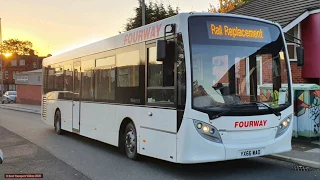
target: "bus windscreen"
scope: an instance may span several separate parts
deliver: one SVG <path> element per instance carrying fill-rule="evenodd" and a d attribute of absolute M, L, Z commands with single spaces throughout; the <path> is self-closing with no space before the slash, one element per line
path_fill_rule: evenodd
<path fill-rule="evenodd" d="M 290 92 L 288 88 L 289 83 L 288 66 L 288 62 L 284 56 L 285 48 L 285 44 L 280 28 L 273 24 L 263 22 L 249 19 L 224 17 L 194 17 L 189 19 L 189 30 L 192 72 L 193 96 L 193 108 L 209 111 L 222 112 L 222 108 L 240 107 L 246 110 L 236 113 L 242 115 L 246 112 L 249 115 L 265 113 L 272 113 L 268 107 L 279 110 L 286 108 L 290 105 Z M 265 87 L 270 86 L 270 89 L 262 88 L 264 84 Z M 256 104 L 263 103 L 263 107 Z"/>

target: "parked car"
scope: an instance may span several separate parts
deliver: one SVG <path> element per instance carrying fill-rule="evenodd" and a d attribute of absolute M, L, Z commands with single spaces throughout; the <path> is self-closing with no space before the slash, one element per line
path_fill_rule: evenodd
<path fill-rule="evenodd" d="M 5 93 L 2 98 L 2 104 L 6 103 L 4 102 L 9 103 L 15 103 L 16 101 L 17 96 L 17 92 L 15 91 L 9 91 L 5 92 Z"/>

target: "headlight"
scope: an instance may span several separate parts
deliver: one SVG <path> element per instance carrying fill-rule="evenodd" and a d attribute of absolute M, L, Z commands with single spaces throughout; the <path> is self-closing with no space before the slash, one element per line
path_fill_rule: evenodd
<path fill-rule="evenodd" d="M 280 123 L 277 129 L 276 137 L 274 138 L 276 138 L 282 135 L 286 132 L 290 125 L 292 120 L 291 121 L 292 115 L 291 115 L 289 116 L 282 121 Z"/>
<path fill-rule="evenodd" d="M 211 141 L 218 143 L 222 143 L 222 140 L 218 131 L 216 128 L 206 123 L 196 120 L 194 120 L 194 125 L 198 133 L 203 137 Z"/>

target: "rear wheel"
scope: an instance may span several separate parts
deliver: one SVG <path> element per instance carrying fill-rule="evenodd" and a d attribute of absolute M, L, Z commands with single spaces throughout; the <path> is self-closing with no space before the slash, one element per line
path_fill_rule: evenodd
<path fill-rule="evenodd" d="M 61 123 L 61 113 L 58 109 L 55 114 L 55 122 L 54 126 L 55 128 L 55 132 L 60 135 L 62 134 Z"/>
<path fill-rule="evenodd" d="M 130 122 L 126 127 L 124 137 L 123 135 L 124 141 L 123 139 L 124 145 L 122 146 L 124 146 L 127 157 L 133 160 L 137 160 L 138 159 L 137 146 L 137 135 L 136 130 L 133 124 L 133 123 Z"/>

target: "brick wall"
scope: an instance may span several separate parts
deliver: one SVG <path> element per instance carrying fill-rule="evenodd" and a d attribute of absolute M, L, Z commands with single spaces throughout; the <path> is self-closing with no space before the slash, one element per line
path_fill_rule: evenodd
<path fill-rule="evenodd" d="M 302 76 L 302 67 L 297 66 L 297 63 L 295 62 L 291 62 L 290 65 L 291 66 L 292 80 L 293 84 L 304 83 L 309 83 L 310 81 L 311 80 L 303 79 Z"/>
<path fill-rule="evenodd" d="M 37 105 L 41 105 L 41 98 L 42 90 L 41 86 L 37 85 L 17 85 L 17 103 L 24 104 Z"/>

